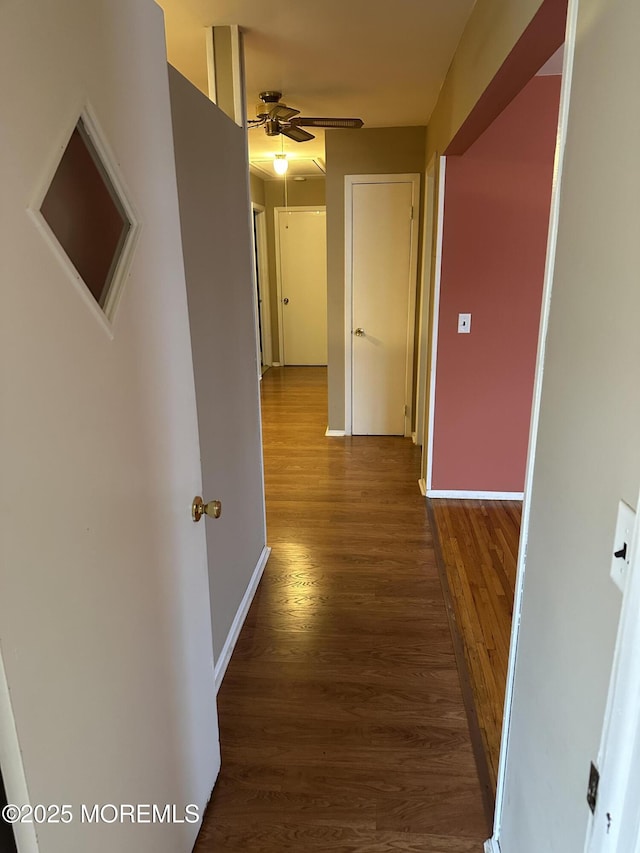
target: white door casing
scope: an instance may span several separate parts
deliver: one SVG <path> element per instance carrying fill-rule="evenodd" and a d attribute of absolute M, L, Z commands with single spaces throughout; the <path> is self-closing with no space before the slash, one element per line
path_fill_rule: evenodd
<path fill-rule="evenodd" d="M 629 546 L 631 550 L 630 568 L 625 588 L 600 746 L 597 761 L 600 776 L 595 812 L 589 823 L 584 853 L 636 853 L 640 844 L 640 813 L 638 809 L 638 796 L 640 792 L 640 774 L 638 770 L 640 758 L 640 659 L 637 653 L 640 640 L 640 516 L 636 511 L 635 526 Z M 640 507 L 640 499 L 635 508 Z"/>
<path fill-rule="evenodd" d="M 525 588 L 526 564 L 536 452 L 541 411 L 542 391 L 547 334 L 548 330 L 558 237 L 564 154 L 567 138 L 579 0 L 569 0 L 567 14 L 558 123 L 543 290 L 530 424 L 521 525 L 507 675 L 504 705 L 493 829 L 493 835 L 489 842 L 498 848 L 502 832 L 507 795 L 506 784 L 513 709 L 515 697 L 515 681 L 521 625 L 521 618 Z M 431 433 L 427 488 L 431 488 L 432 452 L 433 436 Z"/>
<path fill-rule="evenodd" d="M 77 817 L 70 824 L 40 825 L 36 834 L 25 824 L 17 829 L 19 850 L 71 851 L 186 851 L 192 848 L 198 824 L 149 825 L 142 836 L 131 823 L 83 824 L 79 818 L 80 803 L 193 803 L 203 809 L 219 768 L 219 760 L 204 524 L 190 521 L 190 503 L 201 487 L 198 432 L 175 180 L 162 13 L 152 1 L 7 0 L 0 8 L 0 96 L 3 104 L 1 234 L 0 380 L 3 400 L 0 436 L 2 454 L 0 602 L 1 704 L 14 718 L 0 727 L 0 754 L 9 802 L 71 803 Z M 112 321 L 104 319 L 39 217 L 38 207 L 82 110 L 93 126 L 96 142 L 142 228 Z"/>
<path fill-rule="evenodd" d="M 423 230 L 422 243 L 423 247 L 422 264 L 419 286 L 418 330 L 416 384 L 415 441 L 420 447 L 424 445 L 426 411 L 427 405 L 428 379 L 427 373 L 429 357 L 428 349 L 429 337 L 429 318 L 431 302 L 431 278 L 433 266 L 434 225 L 436 202 L 435 195 L 436 173 L 436 155 L 433 156 L 427 165 L 425 176 L 425 191 L 423 195 Z"/>
<path fill-rule="evenodd" d="M 281 363 L 285 365 L 325 365 L 327 361 L 327 283 L 326 260 L 326 216 L 325 207 L 275 208 L 276 260 L 279 315 Z"/>
<path fill-rule="evenodd" d="M 421 178 L 417 174 L 401 175 L 345 176 L 345 430 L 347 434 L 394 434 L 407 436 L 411 434 L 411 403 L 417 260 L 417 216 Z"/>
<path fill-rule="evenodd" d="M 252 202 L 251 206 L 255 217 L 255 237 L 256 275 L 259 283 L 260 295 L 258 310 L 262 335 L 262 362 L 264 367 L 270 367 L 273 361 L 271 331 L 271 312 L 267 247 L 266 210 L 263 206 Z"/>
<path fill-rule="evenodd" d="M 434 250 L 432 295 L 429 364 L 428 387 L 425 396 L 425 412 L 423 424 L 424 430 L 422 445 L 420 489 L 425 496 L 430 491 L 432 482 L 436 386 L 440 295 L 444 222 L 444 208 L 446 177 L 446 156 L 439 157 L 437 180 L 437 198 L 434 198 L 434 214 L 436 218 L 436 229 Z"/>

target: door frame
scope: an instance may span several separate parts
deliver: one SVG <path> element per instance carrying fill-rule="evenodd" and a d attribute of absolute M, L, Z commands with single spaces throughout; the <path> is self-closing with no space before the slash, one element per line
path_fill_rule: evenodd
<path fill-rule="evenodd" d="M 345 368 L 344 373 L 345 395 L 345 435 L 352 435 L 353 359 L 352 343 L 353 309 L 353 187 L 359 184 L 411 183 L 413 215 L 411 222 L 411 234 L 407 328 L 407 347 L 405 363 L 405 419 L 404 433 L 405 437 L 411 437 L 412 415 L 413 367 L 415 344 L 415 323 L 417 280 L 418 228 L 421 179 L 420 173 L 396 173 L 392 174 L 358 175 L 345 175 L 345 251 L 344 352 Z"/>
<path fill-rule="evenodd" d="M 424 422 L 427 412 L 426 405 L 428 382 L 427 372 L 429 359 L 428 349 L 430 336 L 429 321 L 429 313 L 432 297 L 431 291 L 432 255 L 433 251 L 436 180 L 435 170 L 436 158 L 435 153 L 426 165 L 422 207 L 423 227 L 421 239 L 422 251 L 422 260 L 418 293 L 418 331 L 417 350 L 415 427 L 412 437 L 413 443 L 422 446 L 425 433 Z"/>
<path fill-rule="evenodd" d="M 434 155 L 427 168 L 427 180 L 435 181 L 431 211 L 431 239 L 427 242 L 431 249 L 435 239 L 435 257 L 433 267 L 431 263 L 431 251 L 423 255 L 423 265 L 428 264 L 425 268 L 425 280 L 429 285 L 429 298 L 431 314 L 431 324 L 426 316 L 428 340 L 428 361 L 426 375 L 427 387 L 425 387 L 421 466 L 421 475 L 418 481 L 421 493 L 426 496 L 432 485 L 433 448 L 438 339 L 444 220 L 444 209 L 446 178 L 446 157 Z M 428 176 L 431 169 L 434 177 Z"/>
<path fill-rule="evenodd" d="M 637 821 L 632 820 L 637 816 L 637 797 L 640 790 L 640 775 L 637 770 L 640 747 L 640 659 L 637 653 L 640 641 L 640 514 L 637 510 L 630 546 L 631 554 L 618 629 L 597 763 L 600 775 L 595 813 L 590 815 L 585 846 L 586 853 L 627 853 L 632 850 L 637 851 L 640 838 Z M 640 511 L 640 496 L 635 507 Z M 606 816 L 611 815 L 610 827 Z"/>
<path fill-rule="evenodd" d="M 21 805 L 30 803 L 30 799 L 12 703 L 1 651 L 0 648 L 0 763 L 8 803 Z M 39 848 L 36 830 L 36 824 L 17 821 L 12 826 L 16 847 L 19 853 L 38 853 Z"/>
<path fill-rule="evenodd" d="M 514 696 L 522 604 L 525 591 L 526 559 L 530 520 L 531 500 L 541 406 L 546 343 L 555 268 L 555 262 L 559 222 L 561 189 L 568 125 L 573 65 L 576 40 L 578 8 L 580 0 L 569 0 L 568 4 L 561 90 L 546 258 L 537 353 L 535 371 L 524 489 L 520 538 L 516 573 L 515 590 L 502 727 L 493 830 L 493 834 L 484 847 L 489 853 L 500 850 L 500 838 L 506 794 L 506 774 Z"/>
<path fill-rule="evenodd" d="M 252 239 L 256 241 L 254 248 L 255 256 L 255 272 L 258 280 L 253 282 L 257 293 L 257 284 L 259 281 L 261 301 L 258 305 L 256 297 L 256 316 L 259 312 L 262 335 L 262 362 L 265 367 L 270 367 L 273 363 L 271 317 L 271 300 L 268 264 L 267 235 L 266 224 L 266 207 L 251 201 L 252 216 L 255 222 L 255 238 L 253 226 L 251 231 Z M 259 330 L 256 323 L 256 342 L 259 355 Z M 260 365 L 258 365 L 258 371 L 260 376 Z"/>
<path fill-rule="evenodd" d="M 325 215 L 325 225 L 326 223 L 326 205 L 308 205 L 304 206 L 279 206 L 274 208 L 275 250 L 277 295 L 278 309 L 278 328 L 280 363 L 282 366 L 286 366 L 285 350 L 284 345 L 284 332 L 282 292 L 281 263 L 281 251 L 279 229 L 280 222 L 279 217 L 281 213 L 302 212 L 323 212 Z"/>

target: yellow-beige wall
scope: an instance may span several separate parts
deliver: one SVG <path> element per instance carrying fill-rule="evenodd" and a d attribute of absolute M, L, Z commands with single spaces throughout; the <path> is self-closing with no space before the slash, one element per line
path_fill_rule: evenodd
<path fill-rule="evenodd" d="M 431 157 L 435 151 L 441 154 L 461 126 L 542 4 L 542 0 L 478 0 L 466 26 L 444 82 L 438 101 L 428 124 L 427 145 L 427 157 Z"/>
<path fill-rule="evenodd" d="M 345 421 L 344 355 L 345 243 L 345 187 L 345 175 L 369 174 L 420 173 L 424 184 L 426 128 L 421 127 L 363 129 L 358 131 L 326 131 L 327 194 L 328 354 L 329 398 L 328 424 L 330 429 L 343 430 Z"/>

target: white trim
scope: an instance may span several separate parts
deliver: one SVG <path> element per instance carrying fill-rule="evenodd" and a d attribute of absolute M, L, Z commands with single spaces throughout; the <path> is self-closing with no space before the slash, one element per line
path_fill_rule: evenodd
<path fill-rule="evenodd" d="M 306 206 L 282 206 L 274 207 L 274 216 L 276 283 L 278 310 L 279 353 L 282 360 L 280 364 L 274 362 L 272 366 L 277 366 L 286 365 L 284 341 L 284 332 L 282 290 L 280 244 L 279 217 L 280 213 L 302 212 L 316 212 L 320 211 L 324 212 L 326 218 L 326 205 L 308 205 Z"/>
<path fill-rule="evenodd" d="M 244 57 L 242 39 L 242 34 L 238 25 L 215 25 L 206 28 L 206 35 L 207 87 L 208 96 L 211 101 L 218 104 L 217 80 L 218 70 L 216 63 L 215 38 L 215 31 L 225 29 L 229 30 L 231 84 L 233 101 L 233 116 L 229 116 L 239 127 L 244 128 L 246 111 L 245 107 L 244 82 Z"/>
<path fill-rule="evenodd" d="M 20 805 L 30 803 L 30 799 L 15 722 L 9 689 L 2 657 L 0 653 L 0 761 L 7 799 L 7 802 Z M 38 853 L 38 843 L 35 824 L 18 822 L 12 825 L 18 853 Z"/>
<path fill-rule="evenodd" d="M 332 430 L 327 426 L 325 433 L 325 437 L 345 437 L 345 430 Z"/>
<path fill-rule="evenodd" d="M 427 423 L 425 480 L 427 490 L 431 490 L 432 484 L 436 390 L 439 316 L 443 238 L 446 170 L 446 157 L 439 157 L 436 248 L 433 296 L 431 362 L 430 366 L 428 414 Z"/>
<path fill-rule="evenodd" d="M 129 280 L 128 273 L 141 228 L 141 221 L 131 200 L 132 196 L 118 165 L 118 158 L 113 152 L 90 104 L 86 103 L 71 114 L 73 123 L 69 122 L 51 160 L 37 185 L 32 201 L 26 211 L 87 307 L 111 340 L 113 340 L 118 308 L 122 294 Z M 100 159 L 100 168 L 105 171 L 129 222 L 130 226 L 115 267 L 104 307 L 100 306 L 40 211 L 51 183 L 77 126 L 81 121 Z"/>
<path fill-rule="evenodd" d="M 208 97 L 212 102 L 217 104 L 217 86 L 215 66 L 215 56 L 214 27 L 211 26 L 206 28 L 207 35 L 206 40 L 207 76 L 208 82 Z"/>
<path fill-rule="evenodd" d="M 262 360 L 265 367 L 273 365 L 272 356 L 271 313 L 267 245 L 266 220 L 266 208 L 262 205 L 251 201 L 252 213 L 258 213 L 255 217 L 255 232 L 257 240 L 256 254 L 258 279 L 260 283 L 261 302 L 259 307 L 262 335 Z M 252 242 L 253 238 L 253 221 L 252 223 Z"/>
<path fill-rule="evenodd" d="M 497 839 L 493 838 L 493 837 L 484 842 L 484 853 L 500 853 L 500 847 Z"/>
<path fill-rule="evenodd" d="M 261 351 L 260 340 L 260 307 L 258 299 L 258 294 L 257 281 L 258 275 L 256 255 L 257 250 L 254 225 L 255 221 L 253 205 L 251 203 L 250 218 L 250 235 L 252 251 L 251 275 L 252 287 L 252 301 L 254 320 L 254 332 L 255 346 L 256 368 L 258 380 L 262 379 Z"/>
<path fill-rule="evenodd" d="M 640 642 L 640 542 L 640 519 L 637 514 L 631 541 L 630 569 L 623 599 L 597 762 L 600 778 L 595 815 L 590 815 L 585 848 L 586 853 L 626 853 L 637 849 L 638 831 L 636 816 L 637 812 L 638 774 L 636 769 L 638 760 L 640 715 L 640 661 L 637 652 Z"/>
<path fill-rule="evenodd" d="M 279 219 L 279 214 L 281 210 L 286 210 L 286 208 L 280 207 L 274 209 L 274 234 L 275 256 L 276 280 L 277 308 L 278 332 L 279 353 L 281 360 L 281 364 L 285 365 L 283 318 L 281 267 L 280 246 Z"/>
<path fill-rule="evenodd" d="M 426 432 L 428 389 L 429 344 L 430 334 L 429 313 L 432 294 L 432 261 L 434 240 L 436 199 L 435 192 L 435 176 L 436 154 L 426 163 L 423 199 L 422 262 L 419 286 L 418 329 L 417 349 L 415 433 L 420 436 L 419 445 L 424 448 Z M 423 449 L 421 460 L 421 475 L 424 479 L 426 467 L 426 454 Z"/>
<path fill-rule="evenodd" d="M 347 176 L 345 182 L 344 198 L 345 202 L 344 259 L 345 264 L 344 275 L 344 407 L 344 430 L 346 435 L 352 435 L 352 407 L 351 403 L 352 393 L 352 347 L 351 336 L 353 327 L 352 322 L 353 317 L 352 302 L 352 272 L 353 238 L 352 196 L 348 193 Z"/>
<path fill-rule="evenodd" d="M 273 367 L 280 367 L 283 365 L 279 362 L 275 361 L 273 361 L 271 365 Z"/>
<path fill-rule="evenodd" d="M 345 175 L 345 294 L 344 305 L 345 325 L 344 329 L 345 367 L 344 373 L 345 391 L 345 434 L 352 435 L 352 399 L 353 395 L 352 342 L 353 247 L 352 243 L 353 231 L 353 186 L 357 184 L 412 183 L 412 210 L 417 211 L 420 198 L 421 178 L 420 173 L 397 173 L 399 174 Z M 413 365 L 415 341 L 415 322 L 417 275 L 418 237 L 418 217 L 413 215 L 411 228 L 408 311 L 407 322 L 407 347 L 405 365 L 405 417 L 404 436 L 410 438 L 412 419 Z"/>
<path fill-rule="evenodd" d="M 245 106 L 243 62 L 242 36 L 238 25 L 229 25 L 231 49 L 232 80 L 234 107 L 234 119 L 236 124 L 242 128 L 245 128 L 245 123 L 246 111 Z"/>
<path fill-rule="evenodd" d="M 518 501 L 523 499 L 523 492 L 482 491 L 466 490 L 442 490 L 426 489 L 426 496 L 430 498 L 464 499 L 475 500 L 503 500 Z"/>
<path fill-rule="evenodd" d="M 231 626 L 219 657 L 214 666 L 215 690 L 219 690 L 238 638 L 271 552 L 271 547 L 265 546 L 262 551 Z"/>
<path fill-rule="evenodd" d="M 506 790 L 506 769 L 514 694 L 515 676 L 526 565 L 526 556 L 530 517 L 530 507 L 540 414 L 546 341 L 555 266 L 564 155 L 567 133 L 579 0 L 569 0 L 566 29 L 565 47 L 554 170 L 541 312 L 526 469 L 519 549 L 505 697 L 495 807 L 493 837 L 499 841 Z"/>

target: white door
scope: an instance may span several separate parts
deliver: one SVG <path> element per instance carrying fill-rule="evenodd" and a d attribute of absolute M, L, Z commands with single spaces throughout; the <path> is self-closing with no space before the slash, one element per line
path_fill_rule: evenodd
<path fill-rule="evenodd" d="M 636 511 L 634 528 L 627 546 L 629 558 L 604 722 L 599 750 L 596 761 L 600 774 L 594 813 L 589 823 L 585 848 L 586 853 L 640 853 L 640 813 L 638 806 L 640 794 L 640 665 L 637 652 L 640 641 L 640 514 Z M 640 496 L 635 509 L 640 508 Z"/>
<path fill-rule="evenodd" d="M 415 221 L 412 213 L 417 210 L 418 176 L 390 176 L 350 184 L 350 230 L 346 240 L 350 248 L 351 319 L 348 339 L 351 346 L 350 358 L 352 371 L 351 401 L 352 433 L 362 435 L 406 435 L 410 430 L 410 407 L 415 293 Z"/>
<path fill-rule="evenodd" d="M 89 824 L 81 821 L 80 804 L 176 804 L 179 818 L 187 803 L 204 808 L 219 767 L 219 759 L 204 523 L 191 522 L 191 500 L 201 489 L 198 431 L 175 179 L 162 14 L 152 0 L 5 0 L 0 7 L 0 99 L 2 105 L 0 223 L 0 387 L 1 391 L 0 594 L 0 752 L 9 803 L 71 804 L 73 821 L 38 825 L 39 849 L 52 853 L 75 850 L 171 853 L 191 851 L 198 823 L 147 824 L 143 833 L 131 821 Z M 30 825 L 16 826 L 21 851 L 38 847 Z M 123 241 L 129 268 L 114 269 Z M 102 291 L 121 277 L 122 290 Z M 72 265 L 59 239 L 76 259 Z"/>
<path fill-rule="evenodd" d="M 282 363 L 288 365 L 323 365 L 327 363 L 327 284 L 326 261 L 326 214 L 324 209 L 277 210 L 279 292 L 281 308 L 282 348 Z"/>

